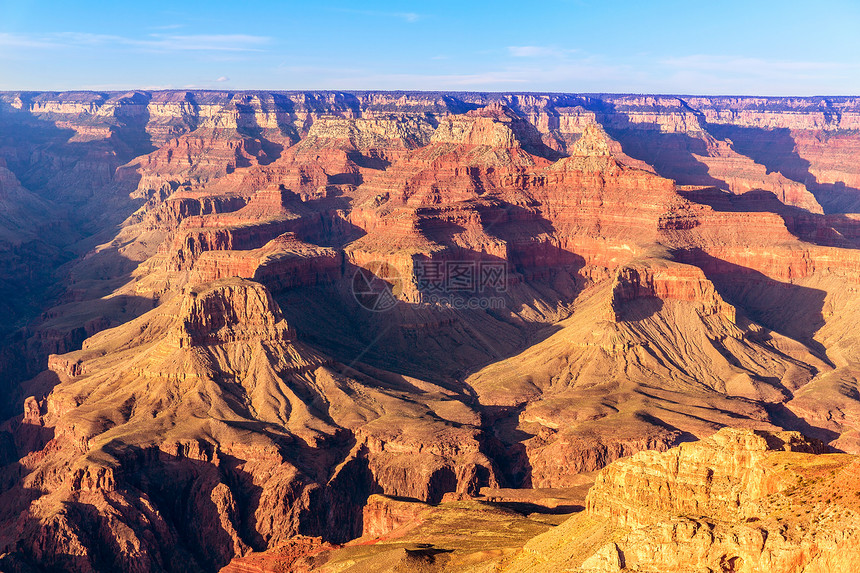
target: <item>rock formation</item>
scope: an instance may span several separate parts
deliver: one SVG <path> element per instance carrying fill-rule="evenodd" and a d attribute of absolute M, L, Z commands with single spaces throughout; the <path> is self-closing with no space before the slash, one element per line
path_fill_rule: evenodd
<path fill-rule="evenodd" d="M 793 432 L 755 432 L 724 429 L 704 440 L 679 446 L 663 453 L 641 452 L 628 459 L 617 461 L 601 471 L 587 496 L 587 509 L 555 530 L 534 538 L 504 571 L 580 571 L 587 572 L 632 571 L 658 572 L 691 571 L 775 572 L 853 570 L 860 566 L 858 504 L 856 493 L 857 456 L 833 454 L 822 455 L 823 445 Z"/>
<path fill-rule="evenodd" d="M 226 565 L 231 558 L 268 544 L 279 544 L 306 530 L 337 541 L 360 535 L 363 498 L 374 491 L 437 503 L 446 491 L 476 492 L 480 486 L 497 484 L 492 464 L 481 451 L 477 428 L 452 420 L 445 408 L 431 409 L 434 402 L 454 398 L 440 389 L 424 388 L 434 398 L 421 405 L 403 399 L 404 382 L 375 380 L 334 362 L 299 343 L 268 291 L 258 283 L 232 278 L 186 289 L 181 295 L 126 324 L 90 337 L 80 351 L 49 361 L 60 382 L 45 400 L 28 399 L 26 417 L 10 428 L 19 448 L 32 450 L 6 471 L 14 485 L 4 493 L 4 544 L 26 560 L 77 571 L 100 566 L 95 557 L 106 543 L 119 548 L 108 563 L 120 569 L 174 568 L 183 557 L 202 569 Z M 93 504 L 96 513 L 69 512 L 70 504 Z M 49 438 L 46 444 L 31 445 L 37 431 Z M 52 529 L 38 533 L 50 520 Z"/>
<path fill-rule="evenodd" d="M 298 559 L 294 547 L 282 547 L 236 560 L 226 571 L 267 571 L 290 565 L 297 571 L 336 572 L 422 570 L 435 572 L 460 571 L 499 571 L 507 573 L 591 572 L 758 571 L 854 571 L 860 561 L 856 544 L 860 529 L 857 498 L 858 458 L 852 455 L 823 453 L 824 444 L 795 433 L 724 429 L 707 438 L 662 452 L 646 451 L 613 463 L 600 471 L 585 497 L 585 506 L 563 506 L 560 516 L 552 510 L 554 499 L 541 496 L 560 494 L 579 501 L 574 490 L 517 490 L 485 490 L 487 495 L 473 501 L 447 501 L 435 506 L 372 495 L 365 509 L 365 535 L 342 546 L 308 546 Z"/>
<path fill-rule="evenodd" d="M 780 439 L 796 450 L 817 444 L 780 431 L 799 431 L 841 452 L 860 454 L 858 333 L 860 257 L 860 102 L 855 98 L 755 98 L 536 94 L 134 91 L 125 93 L 1 93 L 0 103 L 0 392 L 0 568 L 151 571 L 320 567 L 352 560 L 355 567 L 452 569 L 506 564 L 526 541 L 551 525 L 518 512 L 582 487 L 583 477 L 603 468 L 582 518 L 563 527 L 594 543 L 577 547 L 577 567 L 706 567 L 739 570 L 804 562 L 809 570 L 838 567 L 808 548 L 847 548 L 856 516 L 826 506 L 826 523 L 793 521 L 775 505 L 800 469 L 776 471 L 768 463 L 802 453 L 772 451 Z M 418 545 L 465 515 L 508 524 L 519 532 L 450 556 Z M 856 489 L 848 467 L 836 464 L 834 482 Z M 649 542 L 642 531 L 660 532 L 662 542 Z M 485 490 L 533 492 L 481 496 Z M 757 433 L 717 433 L 724 426 Z M 804 483 L 804 496 L 825 485 Z"/>

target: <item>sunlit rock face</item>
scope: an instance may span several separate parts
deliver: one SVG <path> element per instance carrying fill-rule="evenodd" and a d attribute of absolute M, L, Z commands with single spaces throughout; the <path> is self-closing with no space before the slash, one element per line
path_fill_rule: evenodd
<path fill-rule="evenodd" d="M 129 93 L 0 93 L 0 388 L 6 397 L 0 411 L 0 570 L 134 571 L 287 570 L 397 570 L 466 570 L 474 566 L 660 571 L 851 570 L 857 522 L 851 498 L 857 490 L 854 458 L 821 454 L 828 447 L 844 456 L 860 453 L 857 320 L 860 314 L 860 101 L 853 98 L 766 98 L 409 93 L 133 91 Z M 519 510 L 583 511 L 552 535 L 548 523 Z M 447 537 L 445 526 L 464 520 L 487 535 Z M 568 546 L 568 561 L 557 563 L 545 548 Z M 795 515 L 797 508 L 821 511 L 816 523 Z M 583 489 L 601 469 L 586 500 Z"/>
<path fill-rule="evenodd" d="M 658 572 L 709 571 L 755 572 L 765 570 L 781 572 L 798 571 L 854 570 L 860 562 L 856 539 L 860 533 L 857 492 L 858 456 L 822 453 L 825 445 L 796 433 L 723 429 L 710 437 L 661 452 L 645 451 L 615 462 L 600 471 L 586 498 L 586 510 L 555 529 L 532 539 L 504 571 L 576 571 L 587 572 L 636 571 Z"/>

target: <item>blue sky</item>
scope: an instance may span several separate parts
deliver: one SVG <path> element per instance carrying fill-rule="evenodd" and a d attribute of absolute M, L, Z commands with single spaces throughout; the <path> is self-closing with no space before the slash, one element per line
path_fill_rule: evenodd
<path fill-rule="evenodd" d="M 860 1 L 784 1 L 566 0 L 397 2 L 391 1 L 337 2 L 151 0 L 115 2 L 0 0 L 0 89 L 60 90 L 73 89 L 120 90 L 135 88 L 284 89 L 404 89 L 427 90 L 611 92 L 764 95 L 860 95 Z"/>

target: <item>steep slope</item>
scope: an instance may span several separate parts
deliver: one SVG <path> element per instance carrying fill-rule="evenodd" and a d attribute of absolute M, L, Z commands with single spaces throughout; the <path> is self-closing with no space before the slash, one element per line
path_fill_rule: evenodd
<path fill-rule="evenodd" d="M 749 572 L 768 570 L 777 572 L 855 570 L 860 562 L 856 541 L 860 531 L 857 496 L 857 460 L 854 455 L 820 455 L 821 445 L 794 433 L 747 432 L 725 429 L 703 441 L 684 445 L 664 453 L 644 452 L 611 465 L 601 472 L 588 495 L 586 512 L 574 517 L 555 530 L 532 539 L 514 561 L 501 570 L 510 572 L 567 571 L 599 572 L 618 571 L 666 572 L 699 570 Z"/>
<path fill-rule="evenodd" d="M 482 488 L 554 488 L 551 499 L 617 458 L 707 436 L 723 426 L 799 430 L 845 452 L 860 452 L 857 339 L 860 225 L 855 164 L 859 105 L 853 98 L 715 98 L 550 94 L 133 91 L 126 93 L 0 93 L 0 259 L 10 320 L 0 347 L 0 380 L 11 392 L 0 440 L 4 567 L 169 570 L 242 566 L 280 551 L 290 560 L 336 551 L 367 569 L 386 551 L 389 567 L 500 564 L 526 536 L 491 557 L 427 553 L 412 536 L 408 549 L 334 545 L 393 525 L 448 498 L 415 535 L 439 536 L 441 524 L 473 512 L 531 533 L 545 526 L 486 505 L 541 493 L 500 494 L 473 500 Z M 497 549 L 476 543 L 476 553 Z"/>
<path fill-rule="evenodd" d="M 664 449 L 692 436 L 705 436 L 723 425 L 769 428 L 778 423 L 767 413 L 770 405 L 780 404 L 827 366 L 802 347 L 791 349 L 793 343 L 746 320 L 724 301 L 699 268 L 674 263 L 643 261 L 618 268 L 614 279 L 585 290 L 578 299 L 572 317 L 559 323 L 556 331 L 521 354 L 486 367 L 467 379 L 485 406 L 502 409 L 514 415 L 497 426 L 496 435 L 510 447 L 512 456 L 522 442 L 519 464 L 527 484 L 536 487 L 563 487 L 576 471 L 593 471 L 617 458 L 645 449 Z M 556 470 L 560 459 L 569 470 L 561 474 Z M 526 432 L 528 440 L 516 437 Z"/>
<path fill-rule="evenodd" d="M 255 282 L 231 279 L 196 287 L 131 322 L 88 339 L 80 352 L 50 357 L 51 374 L 60 381 L 45 400 L 28 399 L 26 418 L 9 426 L 21 461 L 4 469 L 2 545 L 5 562 L 41 564 L 77 571 L 96 569 L 155 570 L 206 570 L 225 565 L 232 557 L 279 543 L 301 532 L 341 541 L 358 536 L 364 499 L 373 491 L 436 503 L 446 491 L 476 492 L 481 485 L 496 484 L 491 463 L 481 452 L 475 414 L 450 392 L 416 380 L 374 378 L 337 364 L 298 342 L 267 290 Z"/>
<path fill-rule="evenodd" d="M 56 264 L 64 259 L 56 242 L 75 236 L 59 222 L 60 216 L 51 205 L 24 187 L 13 173 L 6 166 L 5 162 L 0 157 L 0 301 L 0 340 L 5 339 L 13 328 L 21 326 L 22 319 L 26 321 L 39 296 L 43 295 L 50 279 L 44 269 L 30 264 L 32 260 L 41 257 Z M 33 293 L 23 300 L 18 300 L 19 292 L 29 288 Z"/>
<path fill-rule="evenodd" d="M 508 573 L 603 572 L 633 571 L 652 572 L 698 571 L 751 572 L 765 570 L 779 572 L 853 571 L 860 561 L 856 546 L 860 525 L 858 497 L 858 459 L 854 455 L 822 454 L 822 444 L 793 432 L 740 431 L 725 429 L 702 440 L 661 453 L 645 452 L 617 461 L 598 473 L 585 498 L 586 507 L 573 506 L 573 516 L 552 512 L 548 506 L 508 503 L 486 499 L 475 501 L 449 501 L 434 507 L 374 495 L 364 510 L 370 527 L 362 538 L 339 548 L 308 541 L 235 560 L 224 572 L 293 570 L 324 573 L 415 570 L 435 573 L 500 571 Z M 551 492 L 573 495 L 571 490 L 533 490 L 537 496 Z"/>

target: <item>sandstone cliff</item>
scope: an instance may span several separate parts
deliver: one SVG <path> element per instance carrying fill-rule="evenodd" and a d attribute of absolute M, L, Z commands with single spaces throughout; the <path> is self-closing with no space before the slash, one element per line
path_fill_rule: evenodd
<path fill-rule="evenodd" d="M 725 429 L 700 442 L 686 444 L 663 453 L 643 452 L 604 468 L 587 496 L 587 510 L 554 530 L 533 539 L 504 571 L 721 571 L 750 572 L 767 570 L 779 572 L 852 571 L 860 564 L 857 542 L 860 529 L 856 491 L 856 456 L 821 454 L 822 444 L 795 433 L 750 432 Z"/>
<path fill-rule="evenodd" d="M 445 408 L 434 413 L 433 404 L 457 397 L 426 385 L 427 401 L 423 405 L 401 399 L 404 384 L 373 379 L 336 363 L 299 343 L 268 291 L 257 283 L 232 278 L 184 290 L 181 295 L 125 325 L 92 336 L 78 352 L 50 362 L 60 382 L 45 400 L 28 399 L 27 416 L 11 428 L 22 457 L 19 463 L 5 469 L 2 546 L 15 559 L 83 572 L 105 566 L 127 570 L 174 569 L 185 559 L 188 568 L 205 570 L 226 565 L 233 557 L 281 543 L 300 533 L 321 535 L 328 540 L 344 540 L 361 535 L 361 510 L 368 495 L 373 491 L 437 502 L 446 491 L 476 492 L 480 486 L 496 484 L 492 464 L 481 451 L 477 428 L 447 420 Z M 104 547 L 114 547 L 106 566 L 97 560 Z M 73 510 L 79 503 L 94 509 L 84 513 Z"/>
<path fill-rule="evenodd" d="M 247 568 L 276 561 L 310 567 L 331 550 L 372 568 L 374 554 L 395 567 L 469 567 L 506 560 L 529 537 L 550 526 L 478 497 L 483 487 L 576 489 L 584 475 L 643 450 L 664 451 L 727 426 L 767 431 L 800 430 L 845 452 L 860 452 L 858 335 L 860 250 L 857 98 L 717 98 L 550 94 L 130 91 L 126 93 L 2 93 L 0 102 L 0 383 L 8 394 L 0 434 L 1 554 L 10 567 L 152 570 Z M 424 531 L 439 537 L 453 515 L 476 514 L 517 528 L 516 540 L 474 546 L 471 558 L 414 546 L 379 549 L 369 536 L 400 530 L 431 505 Z M 748 553 L 720 553 L 707 543 L 714 504 L 683 509 L 702 512 L 680 529 L 661 529 L 667 542 L 643 547 L 673 567 L 682 551 L 725 569 L 756 561 L 757 534 L 741 522 L 714 526 L 723 549 L 737 535 Z M 647 513 L 619 494 L 611 512 L 630 514 L 630 523 L 611 525 L 595 505 L 577 528 L 604 542 L 594 567 L 619 565 L 621 552 L 597 533 L 632 527 Z M 390 290 L 390 306 L 370 309 L 353 282 L 369 275 Z M 726 471 L 719 503 L 737 498 L 750 511 L 770 512 Z M 456 283 L 432 273 L 485 268 L 496 269 L 495 281 Z M 767 528 L 770 542 L 805 543 L 803 535 Z M 840 546 L 827 530 L 808 542 Z M 771 562 L 797 557 L 774 545 Z M 735 470 L 758 455 L 738 454 Z M 334 548 L 365 533 L 360 545 Z"/>

